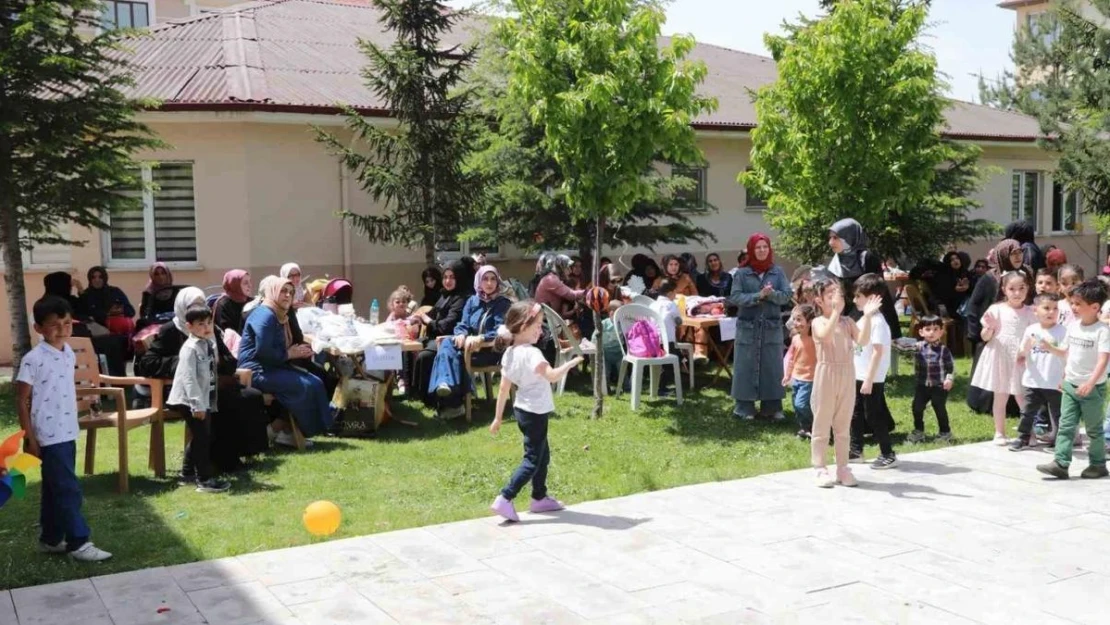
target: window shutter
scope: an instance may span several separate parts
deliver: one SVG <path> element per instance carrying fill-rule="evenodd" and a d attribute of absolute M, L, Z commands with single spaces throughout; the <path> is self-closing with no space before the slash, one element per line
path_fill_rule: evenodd
<path fill-rule="evenodd" d="M 145 248 L 145 237 L 144 216 L 145 208 L 142 201 L 142 189 L 121 189 L 119 194 L 139 200 L 131 208 L 117 212 L 110 217 L 111 258 L 115 260 L 142 260 L 146 259 Z"/>
<path fill-rule="evenodd" d="M 196 225 L 193 174 L 193 167 L 191 163 L 166 163 L 152 169 L 155 246 L 156 257 L 159 261 L 174 262 L 189 262 L 197 260 L 196 241 Z"/>
<path fill-rule="evenodd" d="M 47 265 L 68 267 L 71 263 L 71 246 L 62 244 L 41 244 L 36 246 L 28 253 L 30 265 Z"/>

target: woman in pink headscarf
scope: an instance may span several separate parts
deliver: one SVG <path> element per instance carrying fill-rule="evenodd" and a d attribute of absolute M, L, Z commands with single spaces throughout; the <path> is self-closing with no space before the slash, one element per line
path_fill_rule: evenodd
<path fill-rule="evenodd" d="M 140 318 L 136 325 L 137 329 L 156 323 L 160 324 L 170 320 L 174 317 L 174 304 L 176 296 L 182 287 L 174 285 L 173 274 L 164 262 L 156 262 L 150 268 L 148 282 L 142 294 L 140 309 Z"/>
<path fill-rule="evenodd" d="M 253 286 L 249 272 L 239 269 L 234 269 L 225 274 L 223 280 L 223 293 L 217 301 L 214 307 L 214 320 L 216 327 L 224 331 L 232 330 L 238 335 L 242 334 L 244 320 L 243 309 L 253 296 Z"/>

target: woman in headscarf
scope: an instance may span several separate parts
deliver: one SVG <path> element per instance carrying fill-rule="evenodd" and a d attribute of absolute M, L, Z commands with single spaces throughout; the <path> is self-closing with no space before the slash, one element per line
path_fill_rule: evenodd
<path fill-rule="evenodd" d="M 1029 221 L 1016 221 L 1007 225 L 1004 231 L 1004 240 L 1013 240 L 1019 243 L 1023 253 L 1022 265 L 1029 267 L 1033 273 L 1046 266 L 1045 257 L 1039 246 L 1035 242 L 1035 227 Z"/>
<path fill-rule="evenodd" d="M 689 296 L 697 296 L 697 288 L 692 277 L 687 272 L 687 266 L 678 255 L 669 254 L 663 257 L 663 266 L 664 276 L 676 284 L 675 295 Z"/>
<path fill-rule="evenodd" d="M 504 323 L 504 317 L 511 305 L 510 299 L 500 295 L 501 279 L 496 269 L 489 264 L 480 268 L 475 275 L 473 286 L 476 293 L 468 298 L 463 308 L 460 319 L 453 330 L 452 335 L 441 340 L 433 364 L 428 391 L 438 397 L 440 418 L 453 419 L 465 414 L 463 403 L 466 394 L 472 392 L 472 381 L 466 371 L 463 356 L 465 347 L 469 344 L 475 346 L 494 339 L 498 327 Z M 500 354 L 490 350 L 474 351 L 472 359 L 475 366 L 489 366 L 499 361 Z"/>
<path fill-rule="evenodd" d="M 736 403 L 732 414 L 747 421 L 757 416 L 757 402 L 761 403 L 758 413 L 778 421 L 783 420 L 782 401 L 785 394 L 782 386 L 784 330 L 781 308 L 791 302 L 792 292 L 787 275 L 775 263 L 770 238 L 757 232 L 747 242 L 748 264 L 738 270 L 733 281 L 729 302 L 739 307 L 736 323 L 733 375 L 731 394 Z"/>
<path fill-rule="evenodd" d="M 306 300 L 307 296 L 306 290 L 303 284 L 303 277 L 301 269 L 297 263 L 285 263 L 280 269 L 279 274 L 281 278 L 289 280 L 295 288 L 293 307 L 295 309 L 310 305 Z"/>
<path fill-rule="evenodd" d="M 150 268 L 148 281 L 142 295 L 139 314 L 140 318 L 136 325 L 138 329 L 154 323 L 163 323 L 173 317 L 175 298 L 182 287 L 174 285 L 172 273 L 164 262 L 156 262 Z"/>
<path fill-rule="evenodd" d="M 569 319 L 574 318 L 575 308 L 575 303 L 584 297 L 585 290 L 579 289 L 574 289 L 567 285 L 567 271 L 572 263 L 571 259 L 564 255 L 549 255 L 547 259 L 547 263 L 543 269 L 541 277 L 537 285 L 534 298 L 540 304 L 547 305 L 563 317 Z"/>
<path fill-rule="evenodd" d="M 411 378 L 406 385 L 408 389 L 420 389 L 414 392 L 430 406 L 434 405 L 435 399 L 433 395 L 428 393 L 433 363 L 438 349 L 439 337 L 451 336 L 462 315 L 462 311 L 467 299 L 456 277 L 465 271 L 461 263 L 455 260 L 442 271 L 442 284 L 439 296 L 430 312 L 417 317 L 425 328 L 424 349 L 415 355 L 411 369 Z"/>
<path fill-rule="evenodd" d="M 645 290 L 649 290 L 654 289 L 662 278 L 662 272 L 656 262 L 648 256 L 643 254 L 635 254 L 631 260 L 631 270 L 629 275 L 639 277 L 643 282 Z"/>
<path fill-rule="evenodd" d="M 103 329 L 94 335 L 93 329 L 89 327 L 89 322 L 96 321 L 89 315 L 82 312 L 81 298 L 72 294 L 75 289 L 80 296 L 84 294 L 79 281 L 66 272 L 53 272 L 43 277 L 45 294 L 55 296 L 65 300 L 74 312 L 73 337 L 91 339 L 95 353 L 106 358 L 109 376 L 126 376 L 127 349 L 128 337 L 110 334 Z"/>
<path fill-rule="evenodd" d="M 939 303 L 944 305 L 948 317 L 958 318 L 957 312 L 965 300 L 971 295 L 972 281 L 970 271 L 970 259 L 967 254 L 955 251 L 946 253 L 941 262 L 941 267 L 934 277 L 930 286 L 933 296 Z"/>
<path fill-rule="evenodd" d="M 272 395 L 292 416 L 306 438 L 325 432 L 331 427 L 334 419 L 324 383 L 319 377 L 296 365 L 297 361 L 310 360 L 313 356 L 312 348 L 297 341 L 294 331 L 295 317 L 292 313 L 292 303 L 296 289 L 289 280 L 276 278 L 264 281 L 263 303 L 247 316 L 239 351 L 239 366 L 252 370 L 252 383 L 255 388 Z M 275 443 L 293 447 L 294 439 L 290 430 L 275 425 Z"/>
<path fill-rule="evenodd" d="M 828 243 L 834 254 L 827 267 L 830 273 L 840 279 L 845 300 L 844 315 L 856 320 L 863 314 L 853 304 L 854 283 L 857 278 L 868 273 L 876 273 L 882 276 L 882 263 L 880 258 L 867 250 L 868 239 L 862 227 L 855 219 L 845 218 L 835 223 L 830 227 Z M 881 312 L 891 330 L 893 340 L 901 337 L 901 326 L 895 309 L 893 297 L 887 288 L 882 297 L 882 307 Z"/>
<path fill-rule="evenodd" d="M 217 349 L 218 396 L 216 401 L 221 410 L 214 416 L 211 449 L 212 461 L 220 472 L 234 471 L 242 466 L 241 459 L 263 453 L 268 448 L 267 427 L 268 417 L 264 404 L 262 391 L 242 385 L 237 375 L 237 362 L 224 343 L 222 332 L 217 327 L 215 334 Z M 174 300 L 174 319 L 161 325 L 149 348 L 135 363 L 135 375 L 152 378 L 172 380 L 176 371 L 180 349 L 189 336 L 185 323 L 185 314 L 191 306 L 205 306 L 205 293 L 195 286 L 181 289 Z M 192 467 L 185 465 L 182 470 L 183 479 L 194 478 Z"/>
<path fill-rule="evenodd" d="M 456 279 L 463 292 L 467 295 L 474 295 L 477 283 L 476 278 L 479 266 L 473 257 L 468 256 L 459 259 L 461 266 L 460 273 L 456 275 Z"/>
<path fill-rule="evenodd" d="M 134 330 L 133 319 L 136 312 L 125 293 L 120 288 L 108 284 L 108 274 L 103 266 L 94 266 L 87 271 L 88 286 L 78 298 L 78 316 L 92 320 L 108 328 L 114 334 L 129 336 Z"/>
<path fill-rule="evenodd" d="M 419 304 L 420 307 L 430 306 L 434 307 L 441 297 L 444 289 L 443 284 L 443 275 L 440 269 L 435 266 L 430 266 L 423 270 L 422 275 L 422 280 L 424 287 L 424 294 Z"/>
<path fill-rule="evenodd" d="M 565 282 L 571 289 L 587 289 L 589 285 L 590 281 L 585 275 L 582 261 L 579 256 L 570 257 L 570 263 L 567 269 Z"/>
<path fill-rule="evenodd" d="M 698 295 L 705 297 L 715 296 L 727 298 L 731 294 L 732 280 L 732 275 L 725 271 L 719 254 L 713 252 L 706 255 L 706 271 L 697 277 L 697 287 Z"/>
<path fill-rule="evenodd" d="M 214 322 L 216 327 L 224 331 L 230 330 L 240 335 L 242 334 L 244 321 L 244 307 L 250 300 L 253 294 L 253 287 L 250 274 L 246 270 L 235 269 L 225 273 L 222 284 L 223 288 L 223 293 L 216 302 L 214 308 Z"/>

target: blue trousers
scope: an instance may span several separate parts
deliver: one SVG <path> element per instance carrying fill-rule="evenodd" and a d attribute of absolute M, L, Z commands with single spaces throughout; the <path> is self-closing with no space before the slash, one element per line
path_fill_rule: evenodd
<path fill-rule="evenodd" d="M 813 414 L 811 407 L 811 398 L 813 385 L 812 381 L 795 380 L 792 381 L 793 396 L 792 397 L 793 406 L 797 422 L 800 428 L 808 432 L 812 430 Z"/>
<path fill-rule="evenodd" d="M 526 484 L 532 483 L 532 500 L 541 500 L 547 496 L 547 487 L 546 482 L 550 457 L 550 451 L 547 437 L 549 414 L 536 414 L 513 407 L 514 415 L 519 428 L 523 435 L 524 454 L 521 463 L 511 476 L 509 482 L 501 492 L 505 499 L 513 500 Z"/>
<path fill-rule="evenodd" d="M 86 543 L 89 539 L 90 529 L 81 513 L 82 493 L 75 470 L 76 454 L 76 441 L 40 447 L 42 485 L 41 490 L 40 525 L 41 529 L 40 541 L 49 545 L 56 545 L 64 539 L 67 544 L 67 550 L 72 552 Z"/>
<path fill-rule="evenodd" d="M 434 395 L 437 388 L 443 383 L 452 390 L 448 397 L 441 400 L 441 405 L 452 406 L 459 405 L 465 396 L 473 391 L 472 381 L 466 371 L 463 360 L 464 352 L 455 346 L 451 336 L 440 343 L 433 362 L 427 392 Z M 488 350 L 472 354 L 472 363 L 477 366 L 487 366 L 500 361 L 501 354 Z"/>

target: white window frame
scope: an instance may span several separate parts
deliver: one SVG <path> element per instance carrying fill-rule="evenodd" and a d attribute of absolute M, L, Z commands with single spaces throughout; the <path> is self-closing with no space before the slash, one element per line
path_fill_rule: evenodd
<path fill-rule="evenodd" d="M 1013 170 L 1011 177 L 1011 198 L 1010 215 L 1011 221 L 1031 221 L 1034 225 L 1035 234 L 1041 232 L 1040 222 L 1042 212 L 1044 181 L 1044 172 L 1035 170 Z M 1031 216 L 1029 207 L 1024 205 L 1026 194 L 1026 183 L 1028 174 L 1035 174 L 1037 188 L 1034 197 L 1034 203 Z M 1015 177 L 1019 180 L 1018 195 L 1020 206 L 1018 215 L 1014 215 L 1012 202 Z"/>
<path fill-rule="evenodd" d="M 471 242 L 456 241 L 460 250 L 436 250 L 436 255 L 437 259 L 443 262 L 451 262 L 471 255 Z M 502 255 L 503 243 L 497 242 L 497 252 L 486 251 L 487 260 L 496 260 L 501 259 Z M 437 246 L 444 242 L 440 241 Z"/>
<path fill-rule="evenodd" d="M 200 223 L 196 191 L 195 162 L 186 160 L 175 161 L 141 162 L 140 167 L 143 188 L 141 200 L 143 205 L 144 239 L 145 255 L 143 259 L 112 259 L 111 216 L 106 219 L 110 227 L 101 231 L 102 262 L 107 269 L 148 269 L 156 260 L 156 244 L 153 178 L 153 168 L 158 165 L 187 164 L 193 168 L 195 239 L 197 261 L 177 261 L 165 262 L 172 269 L 203 269 L 200 260 Z"/>
<path fill-rule="evenodd" d="M 58 263 L 38 263 L 34 262 L 33 250 L 22 250 L 21 253 L 23 261 L 22 265 L 25 272 L 40 272 L 67 271 L 73 269 L 72 256 L 72 246 L 66 246 L 69 253 L 69 259 L 64 262 Z M 1 257 L 0 260 L 0 275 L 6 274 L 6 267 Z"/>
<path fill-rule="evenodd" d="M 1075 234 L 1081 230 L 1082 208 L 1082 194 L 1078 191 L 1064 191 L 1061 184 L 1054 181 L 1052 189 L 1052 209 L 1049 216 L 1049 228 L 1051 234 Z M 1074 206 L 1075 213 L 1074 220 L 1075 227 L 1070 230 L 1064 228 L 1056 229 L 1056 211 L 1058 192 L 1058 186 L 1060 199 L 1062 226 L 1067 220 L 1067 196 L 1074 196 L 1075 201 Z"/>

